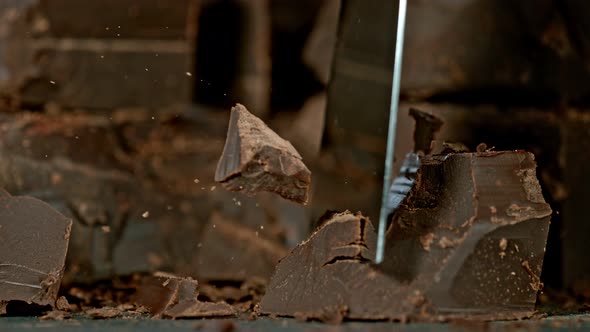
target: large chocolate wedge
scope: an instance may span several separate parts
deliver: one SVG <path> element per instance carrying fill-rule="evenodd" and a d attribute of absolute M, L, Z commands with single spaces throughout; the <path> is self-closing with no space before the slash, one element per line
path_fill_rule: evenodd
<path fill-rule="evenodd" d="M 37 199 L 30 197 L 13 197 L 0 188 L 0 314 L 16 314 L 33 313 L 54 307 L 63 274 L 71 229 L 72 221 L 59 213 L 47 204 Z"/>
<path fill-rule="evenodd" d="M 525 317 L 533 311 L 537 293 L 541 286 L 539 278 L 542 266 L 551 210 L 544 200 L 536 177 L 534 156 L 529 152 L 507 152 L 458 153 L 423 157 L 414 187 L 395 213 L 387 235 L 387 245 L 384 264 L 378 265 L 372 263 L 375 234 L 370 222 L 361 216 L 348 213 L 334 215 L 279 263 L 260 305 L 261 313 L 326 320 L 357 319 L 444 319 L 457 315 L 489 319 Z"/>
<path fill-rule="evenodd" d="M 261 191 L 266 191 L 278 194 L 284 198 L 303 204 L 307 203 L 311 177 L 311 173 L 302 161 L 301 157 L 290 142 L 283 139 L 247 110 L 243 105 L 238 104 L 232 108 L 225 146 L 216 170 L 215 181 L 220 182 L 227 190 L 241 192 L 251 195 Z"/>

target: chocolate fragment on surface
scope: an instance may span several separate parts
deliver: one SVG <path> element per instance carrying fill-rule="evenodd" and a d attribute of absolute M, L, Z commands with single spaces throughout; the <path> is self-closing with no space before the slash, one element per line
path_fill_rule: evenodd
<path fill-rule="evenodd" d="M 224 301 L 240 311 L 245 311 L 252 310 L 260 301 L 265 292 L 267 281 L 266 279 L 256 278 L 250 278 L 242 282 L 228 282 L 218 281 L 204 284 L 202 283 L 199 284 L 199 298 L 211 302 L 217 302 Z"/>
<path fill-rule="evenodd" d="M 177 318 L 221 317 L 234 315 L 235 311 L 231 306 L 223 302 L 216 303 L 208 302 L 203 302 L 198 300 L 198 282 L 190 278 L 181 278 L 173 275 L 162 273 L 157 273 L 152 276 L 145 277 L 137 292 L 136 303 L 146 307 L 154 317 Z"/>
<path fill-rule="evenodd" d="M 23 306 L 54 308 L 63 273 L 71 229 L 72 221 L 62 215 L 47 204 L 37 199 L 30 197 L 13 197 L 5 191 L 0 189 L 0 314 L 18 314 L 18 312 L 11 312 L 10 308 L 23 308 Z"/>
<path fill-rule="evenodd" d="M 260 305 L 260 313 L 326 320 L 358 319 L 371 320 L 444 320 L 468 314 L 470 319 L 510 319 L 528 317 L 534 310 L 551 210 L 544 200 L 536 177 L 534 157 L 529 152 L 506 152 L 462 153 L 424 157 L 414 187 L 400 206 L 387 233 L 387 244 L 384 264 L 373 265 L 375 234 L 371 223 L 359 214 L 343 213 L 334 215 L 279 263 Z"/>
<path fill-rule="evenodd" d="M 70 311 L 71 309 L 71 307 L 66 297 L 62 296 L 60 296 L 56 301 L 55 307 L 57 310 L 64 311 Z"/>
<path fill-rule="evenodd" d="M 262 191 L 275 192 L 284 198 L 303 204 L 307 203 L 311 179 L 311 173 L 302 161 L 301 156 L 289 142 L 283 139 L 247 110 L 244 106 L 238 104 L 231 109 L 231 114 L 225 147 L 218 164 L 215 176 L 215 181 L 220 182 L 227 190 L 242 192 L 250 195 Z"/>
<path fill-rule="evenodd" d="M 61 320 L 68 319 L 72 317 L 72 315 L 70 312 L 58 310 L 53 310 L 55 311 L 51 311 L 40 317 L 38 317 L 42 320 Z"/>
<path fill-rule="evenodd" d="M 90 317 L 94 319 L 105 319 L 114 318 L 119 316 L 122 314 L 122 310 L 119 309 L 114 307 L 103 307 L 101 308 L 94 308 L 86 310 L 85 313 Z"/>

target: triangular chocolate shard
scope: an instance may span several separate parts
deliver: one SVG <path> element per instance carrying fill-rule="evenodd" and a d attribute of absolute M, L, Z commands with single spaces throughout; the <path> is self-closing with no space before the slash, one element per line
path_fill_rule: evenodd
<path fill-rule="evenodd" d="M 266 191 L 278 194 L 284 198 L 303 204 L 307 203 L 311 179 L 311 173 L 303 162 L 301 157 L 292 145 L 269 128 L 264 122 L 252 115 L 243 105 L 237 104 L 231 111 L 230 121 L 225 146 L 217 167 L 215 181 L 220 182 L 227 190 L 241 192 L 251 195 L 261 191 Z"/>

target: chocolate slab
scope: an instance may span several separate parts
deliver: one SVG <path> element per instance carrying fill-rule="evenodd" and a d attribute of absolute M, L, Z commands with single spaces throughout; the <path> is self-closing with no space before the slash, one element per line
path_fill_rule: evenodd
<path fill-rule="evenodd" d="M 334 215 L 279 263 L 260 305 L 261 313 L 334 321 L 345 319 L 443 320 L 458 316 L 485 319 L 528 317 L 533 311 L 537 293 L 541 286 L 539 279 L 542 266 L 551 210 L 544 200 L 536 177 L 534 155 L 520 151 L 461 153 L 423 157 L 414 187 L 395 213 L 387 235 L 387 245 L 384 264 L 373 265 L 375 234 L 371 223 L 359 214 L 343 213 Z"/>
<path fill-rule="evenodd" d="M 260 313 L 284 316 L 294 316 L 305 319 L 317 319 L 327 321 L 340 321 L 345 318 L 374 319 L 394 318 L 394 314 L 398 313 L 402 316 L 411 311 L 411 308 L 401 308 L 404 304 L 398 295 L 408 293 L 395 280 L 380 272 L 369 264 L 373 258 L 376 240 L 375 230 L 369 220 L 359 214 L 347 212 L 335 214 L 312 234 L 308 240 L 302 243 L 279 263 L 260 305 Z"/>
<path fill-rule="evenodd" d="M 311 177 L 311 173 L 302 161 L 301 156 L 290 143 L 279 136 L 262 121 L 250 113 L 243 105 L 237 104 L 231 111 L 226 143 L 215 174 L 215 181 L 220 182 L 227 190 L 240 192 L 251 195 L 261 191 L 275 192 L 284 198 L 303 204 L 307 203 Z"/>
<path fill-rule="evenodd" d="M 64 266 L 68 247 L 72 221 L 59 213 L 47 204 L 37 199 L 30 197 L 12 197 L 5 190 L 0 190 L 0 314 L 13 314 L 10 309 L 13 304 L 19 307 L 28 306 L 49 308 L 54 307 L 64 270 Z"/>
<path fill-rule="evenodd" d="M 235 314 L 235 310 L 229 305 L 223 302 L 216 303 L 208 302 L 203 302 L 198 300 L 198 282 L 190 278 L 183 278 L 164 273 L 157 273 L 152 276 L 148 276 L 144 278 L 142 283 L 138 289 L 136 300 L 137 304 L 141 305 L 146 307 L 154 317 L 177 318 L 193 318 L 212 317 L 231 316 Z"/>

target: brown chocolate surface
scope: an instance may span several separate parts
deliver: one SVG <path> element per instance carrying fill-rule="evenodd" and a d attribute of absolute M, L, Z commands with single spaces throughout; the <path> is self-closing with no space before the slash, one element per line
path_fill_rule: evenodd
<path fill-rule="evenodd" d="M 237 104 L 232 110 L 226 142 L 223 152 L 218 164 L 215 176 L 215 181 L 220 182 L 227 190 L 253 194 L 260 191 L 267 191 L 276 193 L 284 198 L 303 204 L 307 203 L 311 179 L 311 173 L 302 161 L 301 156 L 290 143 L 280 137 L 260 120 L 250 113 L 244 106 Z"/>
<path fill-rule="evenodd" d="M 13 197 L 5 191 L 0 189 L 0 314 L 12 314 L 10 308 L 12 302 L 20 308 L 21 304 L 45 307 L 49 308 L 55 305 L 56 300 L 64 270 L 65 259 L 67 253 L 72 221 L 56 211 L 46 203 L 31 197 Z"/>
<path fill-rule="evenodd" d="M 222 302 L 215 303 L 209 302 L 203 302 L 198 300 L 198 282 L 190 278 L 182 278 L 169 274 L 157 273 L 152 276 L 145 277 L 137 292 L 136 299 L 137 304 L 145 306 L 154 317 L 177 318 L 190 318 L 231 316 L 235 315 L 235 311 L 229 304 Z"/>
<path fill-rule="evenodd" d="M 516 318 L 529 316 L 533 310 L 537 294 L 551 210 L 544 200 L 536 177 L 534 157 L 529 152 L 506 152 L 462 153 L 424 157 L 414 187 L 399 208 L 387 233 L 387 245 L 384 263 L 378 266 L 370 263 L 374 256 L 375 234 L 370 222 L 359 214 L 343 213 L 334 215 L 279 263 L 260 305 L 260 311 L 265 314 L 282 315 L 324 320 L 361 319 L 411 319 L 442 320 L 465 315 L 481 319 Z"/>
<path fill-rule="evenodd" d="M 190 265 L 196 267 L 200 280 L 219 280 L 242 281 L 248 278 L 257 277 L 268 279 L 272 273 L 278 261 L 288 253 L 286 247 L 268 239 L 262 230 L 257 231 L 233 221 L 214 211 L 208 224 L 204 229 L 200 244 L 200 249 L 195 257 L 195 261 Z"/>
<path fill-rule="evenodd" d="M 193 108 L 177 107 L 170 110 L 170 116 L 160 115 L 152 120 L 152 114 L 139 110 L 126 110 L 108 115 L 65 114 L 55 115 L 22 112 L 0 116 L 0 185 L 14 195 L 33 196 L 46 202 L 73 220 L 63 285 L 95 282 L 136 273 L 150 273 L 161 270 L 202 279 L 194 264 L 201 248 L 197 246 L 213 211 L 222 210 L 235 222 L 264 234 L 264 238 L 280 246 L 285 244 L 288 225 L 302 226 L 300 215 L 290 221 L 282 217 L 287 214 L 284 205 L 304 208 L 270 193 L 251 198 L 223 190 L 214 182 L 213 176 L 223 143 L 222 137 L 226 132 L 229 114 L 209 113 L 195 117 Z M 299 227 L 289 240 L 294 245 L 307 235 L 306 227 Z M 264 269 L 269 277 L 274 264 Z M 239 198 L 240 206 L 233 200 Z"/>

